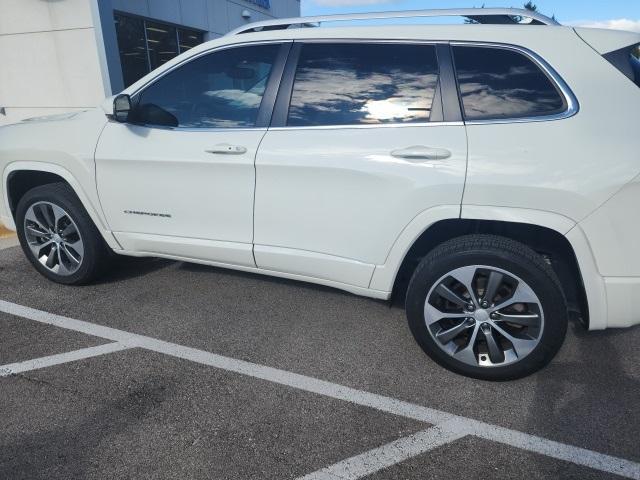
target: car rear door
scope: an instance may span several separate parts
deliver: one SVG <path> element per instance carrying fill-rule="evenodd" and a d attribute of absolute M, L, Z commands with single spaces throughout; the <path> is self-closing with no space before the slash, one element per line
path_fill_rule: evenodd
<path fill-rule="evenodd" d="M 306 41 L 294 43 L 280 88 L 271 127 L 262 142 L 256 161 L 256 192 L 254 254 L 258 267 L 368 288 L 375 267 L 383 264 L 400 233 L 420 213 L 437 206 L 450 205 L 459 207 L 464 187 L 467 153 L 465 129 L 462 120 L 448 44 L 375 41 Z"/>

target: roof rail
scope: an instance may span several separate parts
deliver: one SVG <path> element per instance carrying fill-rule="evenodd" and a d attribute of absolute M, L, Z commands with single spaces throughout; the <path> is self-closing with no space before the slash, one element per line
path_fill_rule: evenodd
<path fill-rule="evenodd" d="M 438 9 L 397 11 L 316 16 L 291 18 L 254 22 L 235 29 L 228 33 L 228 36 L 257 31 L 286 29 L 293 25 L 304 26 L 312 26 L 316 23 L 340 21 L 410 18 L 445 17 L 450 16 L 463 17 L 484 24 L 519 24 L 517 18 L 530 18 L 529 25 L 560 25 L 556 20 L 531 10 L 508 8 L 465 8 L 463 9 Z"/>

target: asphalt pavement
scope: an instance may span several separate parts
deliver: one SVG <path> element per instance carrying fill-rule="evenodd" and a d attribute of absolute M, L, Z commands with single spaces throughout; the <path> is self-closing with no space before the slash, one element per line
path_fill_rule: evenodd
<path fill-rule="evenodd" d="M 308 284 L 166 260 L 121 258 L 114 261 L 113 272 L 99 284 L 83 287 L 65 287 L 48 282 L 33 270 L 18 247 L 0 249 L 0 475 L 0 479 L 142 478 L 279 479 L 320 478 L 424 479 L 640 478 L 640 328 L 586 333 L 580 325 L 571 324 L 565 346 L 550 366 L 535 375 L 513 382 L 493 383 L 470 379 L 448 372 L 429 360 L 412 339 L 401 305 L 358 297 L 337 290 Z"/>

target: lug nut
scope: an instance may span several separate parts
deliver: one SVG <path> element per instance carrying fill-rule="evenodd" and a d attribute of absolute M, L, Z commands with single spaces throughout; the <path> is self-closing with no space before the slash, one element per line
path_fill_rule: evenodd
<path fill-rule="evenodd" d="M 475 308 L 473 304 L 469 304 L 468 306 L 467 304 L 467 310 L 471 312 L 472 312 L 476 309 Z"/>
<path fill-rule="evenodd" d="M 490 304 L 486 301 L 483 301 L 481 304 L 482 308 L 487 308 L 489 305 Z"/>

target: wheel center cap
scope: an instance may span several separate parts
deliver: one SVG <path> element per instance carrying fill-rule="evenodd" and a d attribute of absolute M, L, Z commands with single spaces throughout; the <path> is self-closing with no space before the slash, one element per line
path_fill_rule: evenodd
<path fill-rule="evenodd" d="M 479 309 L 474 312 L 474 316 L 477 322 L 484 322 L 488 321 L 490 317 L 488 312 L 486 312 L 488 311 L 483 309 Z"/>
<path fill-rule="evenodd" d="M 52 238 L 53 242 L 57 244 L 62 242 L 62 239 L 59 234 L 54 234 L 54 236 Z"/>

